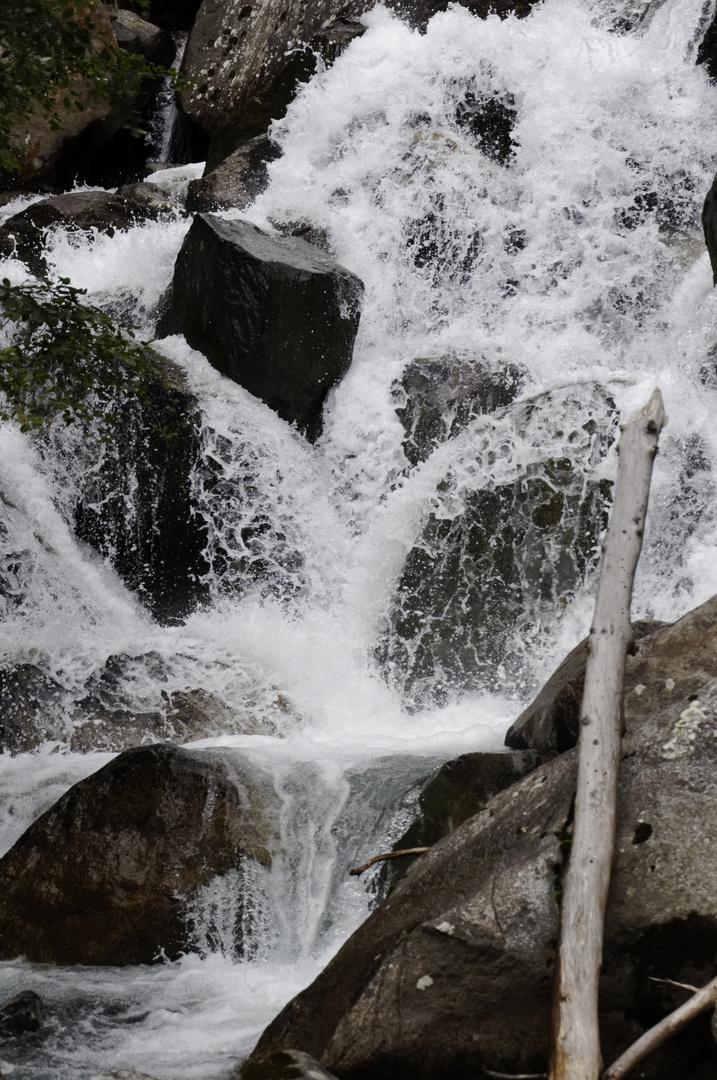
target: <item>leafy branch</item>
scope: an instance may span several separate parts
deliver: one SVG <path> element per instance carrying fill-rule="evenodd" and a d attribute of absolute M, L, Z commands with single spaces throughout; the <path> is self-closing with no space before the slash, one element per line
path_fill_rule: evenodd
<path fill-rule="evenodd" d="M 0 284 L 0 316 L 3 331 L 10 336 L 11 344 L 0 350 L 0 391 L 5 395 L 6 403 L 0 402 L 0 420 L 17 419 L 25 432 L 38 427 L 47 419 L 59 414 L 67 425 L 80 422 L 85 428 L 97 423 L 105 429 L 112 424 L 116 406 L 128 395 L 144 395 L 147 376 L 164 381 L 155 355 L 148 345 L 137 340 L 130 329 L 120 327 L 105 313 L 80 301 L 87 291 L 72 287 L 66 277 L 56 283 L 43 282 L 14 285 L 6 278 Z"/>

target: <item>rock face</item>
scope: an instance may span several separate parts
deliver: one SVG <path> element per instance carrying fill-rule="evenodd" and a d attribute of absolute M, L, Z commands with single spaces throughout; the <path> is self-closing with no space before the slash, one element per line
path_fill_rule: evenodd
<path fill-rule="evenodd" d="M 40 963 L 121 965 L 153 962 L 161 953 L 174 959 L 191 946 L 185 903 L 214 876 L 236 868 L 245 858 L 269 864 L 268 832 L 253 801 L 251 789 L 238 790 L 226 767 L 212 758 L 165 745 L 127 750 L 93 775 L 74 786 L 24 834 L 0 862 L 3 890 L 0 900 L 0 950 L 4 959 L 20 955 Z"/>
<path fill-rule="evenodd" d="M 514 660 L 520 651 L 510 647 L 515 634 L 526 640 L 542 620 L 553 617 L 594 564 L 600 535 L 606 524 L 610 487 L 605 480 L 583 476 L 606 453 L 614 435 L 613 402 L 597 388 L 585 398 L 579 388 L 559 402 L 549 394 L 492 415 L 515 427 L 486 429 L 483 456 L 498 462 L 515 429 L 526 434 L 534 423 L 575 434 L 572 443 L 563 443 L 567 455 L 527 465 L 517 478 L 472 491 L 448 473 L 437 486 L 436 509 L 430 513 L 406 561 L 389 614 L 390 626 L 376 650 L 389 679 L 403 691 L 410 707 L 419 707 L 426 701 L 445 702 L 452 695 L 480 686 L 495 688 L 508 678 L 520 681 L 525 675 Z M 407 449 L 415 453 L 426 440 L 422 437 Z M 494 433 L 505 430 L 505 442 L 501 444 Z"/>
<path fill-rule="evenodd" d="M 157 355 L 159 377 L 147 382 L 144 397 L 124 404 L 110 441 L 99 448 L 100 460 L 79 479 L 79 495 L 73 512 L 75 533 L 109 560 L 130 589 L 137 592 L 156 618 L 165 623 L 181 622 L 196 606 L 206 591 L 201 577 L 206 571 L 206 526 L 195 505 L 192 490 L 192 475 L 201 454 L 201 419 L 196 400 L 187 388 L 181 370 Z"/>
<path fill-rule="evenodd" d="M 245 1080 L 336 1080 L 336 1078 L 307 1054 L 300 1051 L 289 1050 L 270 1053 L 259 1060 L 254 1061 L 245 1075 Z M 241 1074 L 238 1070 L 233 1076 L 238 1079 Z"/>
<path fill-rule="evenodd" d="M 126 230 L 149 219 L 175 216 L 179 209 L 168 201 L 162 190 L 149 182 L 124 186 L 114 193 L 100 191 L 72 192 L 54 196 L 33 204 L 23 211 L 7 220 L 0 228 L 0 254 L 7 256 L 14 254 L 26 264 L 36 276 L 43 276 L 47 271 L 44 255 L 45 230 L 57 227 L 70 232 L 92 233 L 93 229 L 111 236 L 118 230 Z"/>
<path fill-rule="evenodd" d="M 112 13 L 112 23 L 118 46 L 128 52 L 141 54 L 151 61 L 165 63 L 173 58 L 174 46 L 170 41 L 167 49 L 167 35 L 160 27 L 148 22 L 131 10 L 118 9 L 116 14 Z M 162 55 L 163 51 L 172 55 Z"/>
<path fill-rule="evenodd" d="M 285 1008 L 260 1039 L 256 1055 L 284 1047 L 302 1048 L 338 1076 L 352 1080 L 381 1076 L 397 1080 L 451 1080 L 476 1075 L 481 1067 L 507 1072 L 544 1071 L 546 1063 L 552 971 L 557 930 L 560 877 L 569 847 L 577 752 L 573 749 L 545 764 L 490 801 L 485 809 L 435 845 L 412 866 L 390 896 L 357 931 L 315 982 Z M 717 841 L 717 683 L 714 655 L 717 598 L 652 637 L 650 649 L 631 660 L 640 679 L 629 686 L 625 696 L 626 730 L 621 764 L 616 845 L 606 919 L 600 1010 L 603 1055 L 608 1063 L 646 1029 L 684 1000 L 684 992 L 653 979 L 670 979 L 702 986 L 717 967 L 717 876 L 710 853 Z M 707 1016 L 670 1041 L 641 1065 L 641 1074 L 650 1080 L 669 1080 L 716 1067 L 717 1055 Z"/>
<path fill-rule="evenodd" d="M 311 442 L 321 431 L 323 402 L 329 390 L 345 373 L 350 365 L 364 287 L 357 277 L 302 240 L 270 237 L 248 222 L 226 221 L 204 213 L 195 218 L 178 256 L 169 305 L 158 332 L 165 334 L 183 333 L 190 344 L 205 354 L 216 368 L 260 398 L 288 422 L 295 423 Z"/>
<path fill-rule="evenodd" d="M 225 4 L 204 0 L 189 38 L 182 71 L 193 84 L 181 97 L 186 113 L 212 137 L 208 159 L 211 168 L 248 139 L 266 131 L 270 120 L 282 117 L 298 83 L 306 80 L 315 72 L 317 52 L 330 63 L 347 41 L 363 30 L 354 20 L 375 5 L 373 0 L 317 0 L 309 5 L 298 0 L 234 0 Z M 414 26 L 424 27 L 433 15 L 448 8 L 448 0 L 389 0 L 388 5 Z M 483 0 L 468 0 L 465 6 L 483 18 L 495 10 L 501 17 L 511 12 L 524 16 L 531 8 L 530 0 L 501 0 L 496 4 Z"/>
<path fill-rule="evenodd" d="M 25 1033 L 38 1031 L 44 1018 L 44 1010 L 42 1001 L 38 994 L 33 991 L 24 991 L 0 1004 L 0 1038 L 9 1038 L 16 1037 Z"/>

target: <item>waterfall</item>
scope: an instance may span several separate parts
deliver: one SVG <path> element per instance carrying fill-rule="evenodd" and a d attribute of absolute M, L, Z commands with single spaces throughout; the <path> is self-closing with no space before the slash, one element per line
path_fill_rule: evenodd
<path fill-rule="evenodd" d="M 208 1080 L 228 1073 L 283 1004 L 309 981 L 376 902 L 373 880 L 348 878 L 348 869 L 397 840 L 410 818 L 419 781 L 447 759 L 469 750 L 496 749 L 519 709 L 589 626 L 599 537 L 609 507 L 618 417 L 644 402 L 657 383 L 670 417 L 657 459 L 644 550 L 635 586 L 634 617 L 670 620 L 717 592 L 717 531 L 714 508 L 717 301 L 700 229 L 700 208 L 717 164 L 712 132 L 715 90 L 694 54 L 714 9 L 702 0 L 546 0 L 525 19 L 476 19 L 458 5 L 434 17 L 423 35 L 381 7 L 366 16 L 368 31 L 303 87 L 271 135 L 283 154 L 269 166 L 269 188 L 241 216 L 268 230 L 312 229 L 367 288 L 352 368 L 327 400 L 323 436 L 312 447 L 258 400 L 219 374 L 179 336 L 155 343 L 183 372 L 203 418 L 191 489 L 207 534 L 203 601 L 180 625 L 159 625 L 112 567 L 74 535 L 73 508 L 112 446 L 97 447 L 59 425 L 34 438 L 0 424 L 0 657 L 4 665 L 31 663 L 58 688 L 58 732 L 37 754 L 0 757 L 0 840 L 3 852 L 66 788 L 106 762 L 108 754 L 68 754 L 62 741 L 77 702 L 102 688 L 107 658 L 114 658 L 116 699 L 130 712 L 161 711 L 167 698 L 201 689 L 227 711 L 253 717 L 254 732 L 212 735 L 195 746 L 264 776 L 279 844 L 271 868 L 233 873 L 208 885 L 193 909 L 197 953 L 155 969 L 50 970 L 19 961 L 0 965 L 0 993 L 10 994 L 30 983 L 53 1004 L 53 1019 L 40 1045 L 0 1048 L 0 1071 L 34 1080 L 89 1078 L 103 1068 L 137 1068 L 170 1080 Z M 104 236 L 48 236 L 49 271 L 87 289 L 91 302 L 123 312 L 149 336 L 189 222 L 178 218 Z M 440 386 L 490 384 L 497 403 L 490 411 L 419 397 L 434 376 Z M 5 259 L 2 275 L 22 281 L 25 268 Z M 170 153 L 167 121 L 157 154 Z"/>

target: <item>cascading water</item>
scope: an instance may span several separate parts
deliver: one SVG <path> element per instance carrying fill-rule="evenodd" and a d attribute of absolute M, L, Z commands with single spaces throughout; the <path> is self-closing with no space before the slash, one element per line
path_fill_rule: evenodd
<path fill-rule="evenodd" d="M 307 982 L 370 908 L 372 882 L 347 878 L 347 869 L 395 840 L 410 817 L 413 785 L 444 759 L 470 749 L 496 749 L 521 704 L 588 626 L 596 547 L 609 502 L 616 419 L 661 385 L 670 419 L 656 467 L 648 530 L 635 593 L 635 616 L 672 619 L 717 591 L 713 481 L 717 437 L 711 424 L 717 378 L 709 353 L 717 338 L 717 306 L 699 226 L 699 209 L 717 162 L 712 136 L 717 95 L 694 55 L 713 11 L 703 0 L 666 0 L 661 4 L 547 0 L 525 20 L 477 20 L 458 7 L 435 17 L 423 36 L 380 8 L 367 17 L 368 31 L 302 90 L 273 134 L 284 154 L 270 166 L 271 185 L 243 217 L 281 231 L 310 227 L 367 286 L 353 366 L 326 404 L 324 434 L 314 448 L 177 337 L 158 346 L 183 369 L 201 408 L 204 431 L 192 491 L 207 529 L 205 600 L 181 625 L 159 626 L 111 568 L 72 535 L 72 511 L 81 483 L 105 452 L 58 428 L 34 442 L 9 424 L 0 426 L 0 582 L 5 604 L 0 649 L 4 664 L 33 664 L 56 685 L 63 726 L 38 754 L 0 758 L 2 851 L 71 784 L 105 763 L 107 755 L 64 752 L 76 702 L 101 685 L 108 657 L 115 657 L 113 691 L 127 711 L 146 712 L 198 687 L 226 709 L 252 714 L 257 734 L 220 735 L 199 745 L 265 777 L 278 844 L 272 868 L 212 882 L 195 904 L 196 954 L 154 969 L 62 971 L 20 962 L 0 966 L 0 994 L 32 985 L 51 1003 L 52 1017 L 40 1041 L 0 1050 L 0 1071 L 35 1080 L 92 1076 L 100 1067 L 137 1068 L 170 1080 L 221 1077 L 249 1048 L 264 1024 Z M 57 234 L 48 238 L 50 270 L 89 290 L 91 301 L 130 314 L 149 334 L 188 223 L 179 219 L 94 238 Z M 429 438 L 421 443 L 416 387 L 433 368 L 448 378 L 513 379 L 491 413 L 443 402 Z M 197 172 L 157 173 L 171 187 Z M 8 259 L 2 274 L 20 280 L 25 269 Z M 238 924 L 249 930 L 242 950 L 236 947 Z"/>

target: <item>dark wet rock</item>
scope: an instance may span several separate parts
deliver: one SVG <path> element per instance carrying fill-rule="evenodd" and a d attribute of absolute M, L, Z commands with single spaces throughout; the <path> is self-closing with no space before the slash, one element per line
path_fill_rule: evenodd
<path fill-rule="evenodd" d="M 497 90 L 490 94 L 480 93 L 472 89 L 467 89 L 457 104 L 455 112 L 455 122 L 459 129 L 469 137 L 487 157 L 499 164 L 505 166 L 509 165 L 515 157 L 512 135 L 517 116 L 514 96 L 509 93 L 500 94 Z"/>
<path fill-rule="evenodd" d="M 406 560 L 389 615 L 390 627 L 379 642 L 376 654 L 390 682 L 402 691 L 412 709 L 430 700 L 444 704 L 451 696 L 478 687 L 504 690 L 507 680 L 518 686 L 525 677 L 525 646 L 540 623 L 554 618 L 596 564 L 600 536 L 607 523 L 610 483 L 584 475 L 604 456 L 615 434 L 614 402 L 597 387 L 586 394 L 578 387 L 559 402 L 552 393 L 510 406 L 495 418 L 510 421 L 526 434 L 536 422 L 559 432 L 568 456 L 529 464 L 517 479 L 476 490 L 461 488 L 450 473 L 438 483 L 435 505 Z M 487 467 L 498 461 L 513 437 L 491 419 L 480 458 Z M 496 433 L 504 430 L 506 441 L 501 443 Z"/>
<path fill-rule="evenodd" d="M 163 191 L 154 185 L 146 182 L 124 186 L 115 193 L 100 191 L 81 191 L 55 195 L 36 203 L 5 221 L 0 228 L 0 255 L 15 255 L 39 277 L 46 273 L 44 254 L 45 233 L 48 229 L 59 228 L 69 232 L 83 232 L 91 234 L 93 229 L 111 236 L 118 230 L 126 230 L 149 219 L 156 219 L 164 216 L 173 217 L 179 209 L 168 201 Z"/>
<path fill-rule="evenodd" d="M 185 207 L 192 213 L 227 208 L 246 208 L 268 185 L 267 164 L 278 156 L 279 152 L 266 135 L 260 135 L 236 150 L 212 171 L 189 183 Z"/>
<path fill-rule="evenodd" d="M 38 1031 L 44 1018 L 44 1008 L 42 1000 L 38 994 L 33 991 L 28 990 L 19 993 L 0 1004 L 0 1038 L 11 1038 L 30 1032 Z"/>
<path fill-rule="evenodd" d="M 443 839 L 413 865 L 388 898 L 353 935 L 314 983 L 285 1008 L 258 1041 L 257 1056 L 289 1045 L 306 1051 L 339 1076 L 362 1080 L 384 1075 L 396 1080 L 446 1080 L 477 1075 L 481 1067 L 507 1072 L 544 1072 L 546 1065 L 552 974 L 558 925 L 557 895 L 570 835 L 576 776 L 576 749 L 548 762 L 489 801 L 486 808 Z M 600 1006 L 601 1035 L 605 1061 L 612 1061 L 634 1038 L 685 1000 L 684 992 L 660 979 L 704 985 L 717 968 L 717 883 L 710 853 L 717 839 L 717 678 L 705 675 L 703 661 L 714 667 L 713 601 L 657 634 L 652 658 L 636 656 L 645 690 L 626 694 L 626 733 L 621 764 L 616 845 L 607 910 Z M 648 1080 L 674 1080 L 717 1060 L 707 1016 L 666 1044 L 643 1064 Z M 683 657 L 684 677 L 678 687 L 666 661 L 681 629 L 694 628 L 695 651 Z M 697 686 L 700 698 L 689 701 Z"/>
<path fill-rule="evenodd" d="M 255 787 L 246 775 L 238 787 L 227 766 L 208 755 L 160 745 L 129 750 L 71 789 L 27 830 L 0 863 L 3 887 L 0 899 L 0 949 L 3 959 L 20 955 L 40 963 L 121 965 L 154 962 L 158 957 L 177 958 L 192 945 L 187 903 L 215 876 L 237 869 L 245 859 L 269 865 L 272 834 Z"/>
<path fill-rule="evenodd" d="M 196 607 L 207 591 L 201 576 L 206 573 L 206 526 L 198 511 L 192 490 L 192 475 L 201 455 L 201 418 L 199 408 L 178 367 L 157 354 L 158 378 L 147 380 L 145 394 L 124 404 L 109 440 L 94 450 L 101 458 L 79 478 L 79 495 L 73 514 L 76 534 L 108 559 L 130 589 L 136 592 L 157 619 L 166 624 L 181 621 Z"/>
<path fill-rule="evenodd" d="M 325 63 L 331 63 L 345 46 L 364 29 L 356 20 L 374 6 L 374 0 L 322 0 L 309 4 L 271 0 L 237 1 L 223 5 L 204 0 L 189 38 L 182 69 L 193 85 L 181 95 L 185 112 L 211 136 L 208 164 L 213 167 L 249 139 L 266 132 L 272 119 L 282 118 L 299 85 L 315 74 L 317 53 Z M 448 8 L 448 0 L 389 0 L 388 6 L 413 26 L 423 28 L 433 15 Z M 529 0 L 468 0 L 465 6 L 482 18 L 490 13 L 527 15 L 532 5 Z"/>
<path fill-rule="evenodd" d="M 436 446 L 455 436 L 479 415 L 492 412 L 511 403 L 522 388 L 524 374 L 516 365 L 494 371 L 485 361 L 453 355 L 443 357 L 418 359 L 410 363 L 392 389 L 394 400 L 403 402 L 396 411 L 407 435 L 402 447 L 411 466 L 426 460 Z"/>
<path fill-rule="evenodd" d="M 0 666 L 0 753 L 21 753 L 36 750 L 45 740 L 58 737 L 58 729 L 66 728 L 68 719 L 64 708 L 65 692 L 61 685 L 31 663 Z"/>
<path fill-rule="evenodd" d="M 152 23 L 147 21 L 131 10 L 118 9 L 111 15 L 113 28 L 118 46 L 128 52 L 141 54 L 151 61 L 164 63 L 169 59 L 170 63 L 174 52 L 174 47 L 165 31 Z M 161 56 L 162 51 L 172 55 Z"/>
<path fill-rule="evenodd" d="M 713 275 L 713 283 L 717 285 L 717 175 L 703 203 L 702 220 L 705 242 L 709 252 Z"/>
<path fill-rule="evenodd" d="M 333 1074 L 324 1068 L 311 1056 L 300 1051 L 290 1050 L 277 1050 L 269 1053 L 260 1058 L 255 1059 L 243 1070 L 238 1068 L 232 1076 L 232 1080 L 336 1080 Z"/>
<path fill-rule="evenodd" d="M 512 724 L 506 735 L 505 745 L 517 750 L 530 748 L 544 755 L 561 753 L 577 745 L 579 729 L 579 717 L 584 685 L 585 670 L 588 654 L 589 638 L 585 638 L 566 657 L 544 685 L 535 699 Z M 650 642 L 641 640 L 654 634 L 666 624 L 656 621 L 637 621 L 632 625 L 635 642 L 641 642 L 640 651 L 650 650 Z"/>
<path fill-rule="evenodd" d="M 248 222 L 226 221 L 207 213 L 196 216 L 177 259 L 171 294 L 159 334 L 183 333 L 190 344 L 205 354 L 217 369 L 250 391 L 313 441 L 321 433 L 323 402 L 330 388 L 341 379 L 350 366 L 364 287 L 357 277 L 302 240 L 271 237 Z"/>
<path fill-rule="evenodd" d="M 717 80 L 717 15 L 712 20 L 703 37 L 698 48 L 696 61 L 697 65 L 704 65 L 705 70 L 712 81 Z"/>
<path fill-rule="evenodd" d="M 431 847 L 485 807 L 491 798 L 537 768 L 541 761 L 540 755 L 532 751 L 518 751 L 513 753 L 468 753 L 444 764 L 423 789 L 418 799 L 417 816 L 403 836 L 393 846 L 394 851 L 417 847 Z M 419 855 L 388 860 L 381 865 L 379 888 L 380 893 L 396 885 Z"/>

